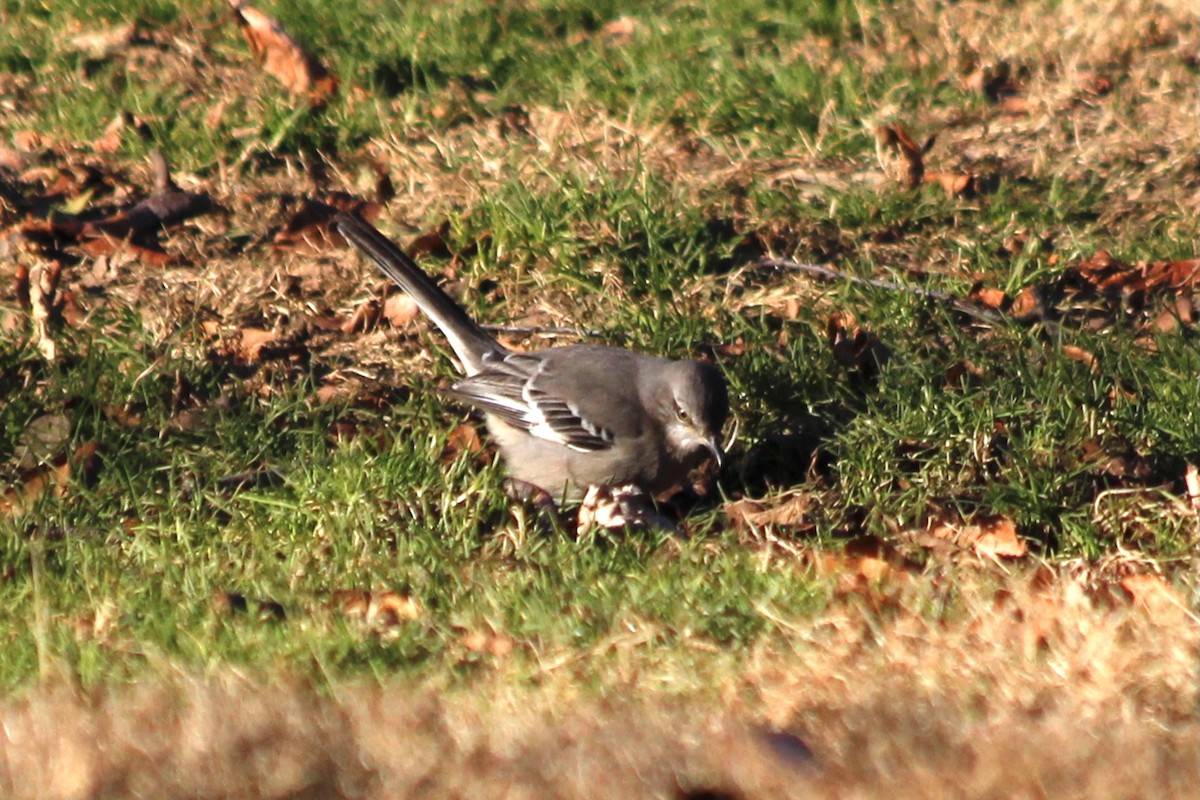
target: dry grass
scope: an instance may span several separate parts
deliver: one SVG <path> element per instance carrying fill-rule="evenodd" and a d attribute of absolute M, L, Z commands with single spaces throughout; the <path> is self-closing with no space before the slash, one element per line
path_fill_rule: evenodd
<path fill-rule="evenodd" d="M 185 676 L 87 694 L 63 686 L 36 689 L 0 709 L 3 731 L 0 788 L 7 798 L 177 797 L 316 798 L 461 797 L 982 797 L 1190 797 L 1200 776 L 1200 722 L 1197 718 L 1197 621 L 1173 591 L 1144 595 L 1134 607 L 1093 571 L 1064 570 L 1055 577 L 1046 569 L 1001 580 L 966 569 L 932 579 L 933 592 L 906 580 L 846 594 L 815 620 L 775 620 L 790 648 L 761 650 L 736 674 L 724 674 L 722 703 L 664 695 L 658 687 L 695 678 L 630 671 L 625 688 L 610 690 L 608 699 L 580 698 L 571 677 L 548 672 L 540 689 L 515 691 L 500 679 L 470 696 L 395 686 L 341 685 L 329 697 L 299 683 L 266 683 L 227 671 L 205 678 Z M 917 605 L 953 605 L 943 614 L 914 613 Z"/>

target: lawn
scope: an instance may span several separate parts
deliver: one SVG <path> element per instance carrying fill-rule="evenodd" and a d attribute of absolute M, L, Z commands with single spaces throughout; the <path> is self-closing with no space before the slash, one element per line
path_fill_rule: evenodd
<path fill-rule="evenodd" d="M 1197 562 L 1200 539 L 1200 351 L 1197 347 L 1200 21 L 1190 3 L 1140 0 L 652 3 L 266 2 L 236 14 L 226 3 L 0 2 L 0 723 L 0 793 L 14 797 L 235 796 L 254 797 L 561 796 L 762 797 L 793 796 L 1186 797 L 1199 779 Z M 725 469 L 663 505 L 679 529 L 605 530 L 539 514 L 505 495 L 503 467 L 480 420 L 439 393 L 456 375 L 448 346 L 327 224 L 334 206 L 374 219 L 508 346 L 531 349 L 583 341 L 713 361 L 729 379 L 733 411 Z"/>

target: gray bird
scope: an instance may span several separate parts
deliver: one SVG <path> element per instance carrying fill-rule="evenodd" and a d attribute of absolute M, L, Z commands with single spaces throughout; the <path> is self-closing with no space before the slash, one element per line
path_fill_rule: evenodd
<path fill-rule="evenodd" d="M 339 212 L 335 222 L 340 233 L 400 286 L 445 335 L 468 376 L 453 385 L 447 393 L 485 412 L 489 431 L 499 444 L 510 477 L 538 488 L 560 502 L 579 500 L 589 487 L 635 487 L 655 496 L 680 486 L 692 470 L 710 456 L 720 465 L 723 455 L 718 439 L 728 414 L 727 386 L 723 375 L 713 366 L 691 360 L 670 360 L 612 347 L 579 344 L 519 354 L 504 347 L 484 331 L 417 264 L 374 227 L 358 217 Z"/>

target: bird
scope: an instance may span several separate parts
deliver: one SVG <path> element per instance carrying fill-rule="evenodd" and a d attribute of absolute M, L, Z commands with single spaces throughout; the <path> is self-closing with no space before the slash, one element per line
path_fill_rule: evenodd
<path fill-rule="evenodd" d="M 510 479 L 545 492 L 556 503 L 577 502 L 593 487 L 629 488 L 656 498 L 671 493 L 686 481 L 690 472 L 712 458 L 719 469 L 724 456 L 719 437 L 730 410 L 725 376 L 713 364 L 687 359 L 674 360 L 611 346 L 578 344 L 518 353 L 502 345 L 477 324 L 421 267 L 375 227 L 356 215 L 339 211 L 334 224 L 342 236 L 410 296 L 447 339 L 465 374 L 445 394 L 483 412 L 489 433 L 497 443 Z"/>

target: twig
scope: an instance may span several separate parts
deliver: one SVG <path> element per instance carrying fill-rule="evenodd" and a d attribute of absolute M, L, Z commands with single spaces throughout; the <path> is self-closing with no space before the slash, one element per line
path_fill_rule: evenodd
<path fill-rule="evenodd" d="M 966 315 L 995 324 L 1011 323 L 1015 321 L 1012 317 L 1001 312 L 980 307 L 951 294 L 896 282 L 891 280 L 874 278 L 865 278 L 844 273 L 826 265 L 798 262 L 788 259 L 761 258 L 754 262 L 755 266 L 802 272 L 829 281 L 838 281 L 896 292 L 908 293 L 934 301 Z M 1046 320 L 1041 320 L 1049 332 L 1054 330 L 1058 327 Z"/>
<path fill-rule="evenodd" d="M 598 331 L 584 331 L 576 328 L 551 326 L 490 325 L 481 325 L 484 330 L 492 333 L 526 335 L 567 336 L 572 336 L 581 338 L 598 336 Z"/>

